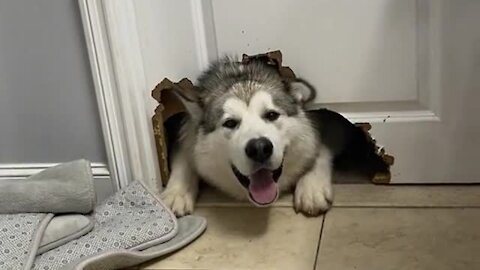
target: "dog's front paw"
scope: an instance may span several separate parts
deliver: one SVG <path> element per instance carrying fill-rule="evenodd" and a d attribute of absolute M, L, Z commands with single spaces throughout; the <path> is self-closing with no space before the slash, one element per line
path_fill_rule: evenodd
<path fill-rule="evenodd" d="M 325 212 L 330 208 L 333 200 L 333 193 L 332 186 L 330 181 L 322 181 L 319 179 L 301 179 L 296 186 L 294 197 L 294 207 L 297 212 L 301 212 L 307 215 L 312 216 L 316 216 Z"/>
<path fill-rule="evenodd" d="M 194 209 L 195 199 L 196 195 L 192 192 L 188 191 L 183 191 L 172 189 L 169 190 L 167 186 L 167 189 L 162 193 L 161 193 L 160 197 L 166 206 L 170 208 L 174 214 L 178 217 L 184 216 L 192 213 Z"/>

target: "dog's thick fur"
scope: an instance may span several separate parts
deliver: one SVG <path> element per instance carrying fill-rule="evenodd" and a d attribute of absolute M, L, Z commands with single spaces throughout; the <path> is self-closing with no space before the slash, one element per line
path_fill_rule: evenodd
<path fill-rule="evenodd" d="M 318 124 L 303 108 L 306 103 L 314 98 L 315 90 L 303 80 L 284 81 L 275 69 L 262 62 L 254 61 L 243 64 L 227 57 L 213 64 L 199 79 L 197 91 L 178 93 L 188 110 L 188 116 L 185 120 L 170 156 L 171 175 L 167 186 L 162 195 L 164 201 L 179 216 L 193 212 L 200 179 L 236 198 L 244 200 L 252 199 L 247 183 L 242 184 L 238 174 L 245 175 L 244 180 L 260 168 L 274 172 L 281 170 L 276 186 L 281 193 L 294 188 L 294 206 L 296 210 L 309 215 L 317 215 L 329 209 L 333 198 L 331 181 L 332 169 L 332 154 L 322 141 Z M 260 137 L 265 138 L 274 146 L 269 159 L 260 165 L 250 159 L 245 150 L 249 141 Z"/>

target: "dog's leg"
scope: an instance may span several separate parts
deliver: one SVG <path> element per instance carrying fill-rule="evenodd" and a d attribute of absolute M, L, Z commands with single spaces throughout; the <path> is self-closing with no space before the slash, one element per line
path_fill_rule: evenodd
<path fill-rule="evenodd" d="M 178 216 L 183 216 L 192 213 L 194 209 L 194 206 L 198 191 L 199 179 L 188 159 L 184 150 L 181 150 L 173 157 L 173 161 L 171 167 L 171 174 L 167 186 L 161 195 L 163 202 Z"/>
<path fill-rule="evenodd" d="M 315 216 L 327 211 L 330 207 L 333 199 L 333 193 L 331 179 L 332 169 L 331 160 L 331 156 L 328 150 L 324 149 L 317 158 L 312 169 L 305 174 L 302 178 L 300 178 L 296 185 L 294 197 L 294 204 L 295 210 L 311 216 Z"/>

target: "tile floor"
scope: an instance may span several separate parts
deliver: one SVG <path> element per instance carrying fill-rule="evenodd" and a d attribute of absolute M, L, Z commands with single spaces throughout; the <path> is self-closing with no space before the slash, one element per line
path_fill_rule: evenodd
<path fill-rule="evenodd" d="M 145 264 L 138 269 L 257 269 L 265 270 L 274 269 L 300 270 L 307 269 L 356 269 L 361 270 L 412 269 L 480 269 L 480 185 L 454 186 L 377 186 L 366 184 L 335 185 L 336 196 L 333 209 L 323 217 L 307 218 L 300 214 L 296 215 L 291 206 L 291 196 L 282 197 L 273 207 L 263 209 L 251 207 L 245 203 L 234 202 L 210 190 L 203 193 L 198 204 L 196 214 L 206 217 L 209 223 L 207 230 L 199 239 L 179 252 L 162 259 Z"/>

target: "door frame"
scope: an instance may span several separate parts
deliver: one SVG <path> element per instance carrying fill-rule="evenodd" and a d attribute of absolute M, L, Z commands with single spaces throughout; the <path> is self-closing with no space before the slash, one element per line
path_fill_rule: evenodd
<path fill-rule="evenodd" d="M 94 84 L 108 160 L 111 179 L 116 190 L 124 187 L 134 180 L 140 180 L 157 191 L 161 191 L 161 182 L 151 119 L 153 112 L 147 111 L 146 106 L 147 93 L 144 69 L 136 22 L 134 4 L 131 0 L 120 1 L 112 0 L 99 1 L 95 0 L 78 0 Z"/>

